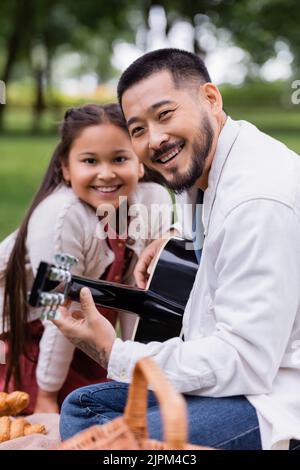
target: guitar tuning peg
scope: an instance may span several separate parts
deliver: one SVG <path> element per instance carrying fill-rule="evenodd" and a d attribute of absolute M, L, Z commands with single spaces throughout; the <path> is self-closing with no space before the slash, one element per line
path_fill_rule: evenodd
<path fill-rule="evenodd" d="M 79 260 L 75 257 L 66 253 L 59 253 L 54 256 L 54 263 L 57 268 L 61 268 L 66 270 L 70 270 L 74 265 L 78 264 Z"/>
<path fill-rule="evenodd" d="M 54 319 L 56 315 L 58 307 L 64 303 L 65 299 L 64 295 L 60 293 L 48 293 L 42 292 L 40 295 L 40 306 L 42 306 L 41 318 L 44 319 Z"/>
<path fill-rule="evenodd" d="M 60 268 L 54 267 L 56 268 L 51 267 L 49 271 L 49 276 L 48 274 L 49 279 L 53 281 L 64 282 L 68 283 L 70 282 L 72 277 L 70 271 Z"/>

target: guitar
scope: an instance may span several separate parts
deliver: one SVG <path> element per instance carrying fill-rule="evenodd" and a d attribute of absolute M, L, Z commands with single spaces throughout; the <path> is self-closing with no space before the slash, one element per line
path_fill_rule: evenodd
<path fill-rule="evenodd" d="M 64 254 L 55 255 L 54 265 L 41 261 L 29 298 L 29 305 L 33 307 L 43 307 L 42 315 L 54 318 L 58 308 L 67 298 L 78 302 L 80 291 L 83 287 L 88 287 L 91 291 L 95 304 L 104 307 L 121 310 L 137 314 L 138 318 L 134 329 L 133 340 L 145 343 L 152 341 L 157 341 L 161 342 L 181 334 L 183 313 L 191 291 L 198 268 L 198 264 L 194 250 L 186 250 L 186 243 L 192 242 L 174 237 L 165 242 L 161 249 L 145 289 L 105 281 L 86 278 L 71 274 L 71 267 L 78 261 L 74 257 Z"/>

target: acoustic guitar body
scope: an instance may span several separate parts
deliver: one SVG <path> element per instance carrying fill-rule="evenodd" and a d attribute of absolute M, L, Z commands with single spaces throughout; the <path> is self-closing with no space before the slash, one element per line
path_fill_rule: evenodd
<path fill-rule="evenodd" d="M 148 315 L 140 315 L 137 321 L 133 337 L 134 340 L 145 343 L 152 341 L 164 341 L 173 337 L 181 335 L 183 314 L 199 267 L 194 250 L 187 249 L 192 243 L 184 239 L 174 237 L 167 241 L 161 250 L 151 276 L 149 279 L 147 287 L 149 298 L 145 300 L 146 308 L 150 310 Z"/>

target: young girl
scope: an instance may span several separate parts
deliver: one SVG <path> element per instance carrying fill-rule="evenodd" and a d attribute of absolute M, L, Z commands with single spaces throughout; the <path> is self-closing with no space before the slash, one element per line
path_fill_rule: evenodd
<path fill-rule="evenodd" d="M 77 256 L 79 262 L 72 270 L 73 274 L 123 283 L 133 283 L 132 271 L 137 259 L 147 243 L 169 229 L 171 218 L 158 219 L 152 228 L 148 223 L 147 237 L 134 239 L 116 235 L 106 238 L 95 211 L 103 204 L 110 204 L 118 209 L 120 196 L 128 197 L 128 208 L 136 203 L 143 204 L 150 211 L 150 204 L 172 204 L 167 191 L 155 183 L 139 182 L 144 174 L 143 167 L 133 152 L 124 119 L 118 105 L 113 104 L 105 106 L 89 105 L 67 110 L 61 129 L 61 139 L 55 150 L 43 181 L 19 229 L 0 244 L 0 315 L 3 310 L 2 333 L 0 339 L 4 339 L 7 347 L 7 363 L 0 366 L 0 390 L 21 389 L 30 393 L 31 401 L 27 412 L 57 412 L 65 396 L 75 388 L 105 380 L 106 371 L 70 343 L 50 321 L 40 321 L 40 309 L 27 309 L 27 293 L 30 289 L 40 261 L 52 262 L 54 254 L 64 252 Z M 122 338 L 130 338 L 135 316 L 123 313 L 120 319 Z M 101 308 L 101 313 L 106 315 L 115 327 L 118 313 Z M 140 225 L 148 222 L 141 216 Z M 99 236 L 99 230 L 103 232 L 105 236 Z"/>

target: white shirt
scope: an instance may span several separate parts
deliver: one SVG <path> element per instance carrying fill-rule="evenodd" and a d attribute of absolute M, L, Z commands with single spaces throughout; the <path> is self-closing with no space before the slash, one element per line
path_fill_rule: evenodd
<path fill-rule="evenodd" d="M 118 339 L 114 343 L 108 369 L 110 379 L 129 381 L 135 362 L 143 356 L 152 356 L 161 367 L 179 392 L 214 397 L 245 395 L 257 411 L 263 448 L 288 448 L 289 439 L 300 439 L 300 297 L 300 158 L 281 143 L 261 132 L 254 126 L 244 121 L 236 122 L 228 118 L 220 136 L 209 176 L 208 187 L 204 194 L 203 218 L 205 237 L 201 262 L 183 318 L 184 341 L 179 338 L 173 338 L 163 343 L 153 342 L 146 345 Z M 193 201 L 195 189 L 178 198 L 181 204 Z"/>

